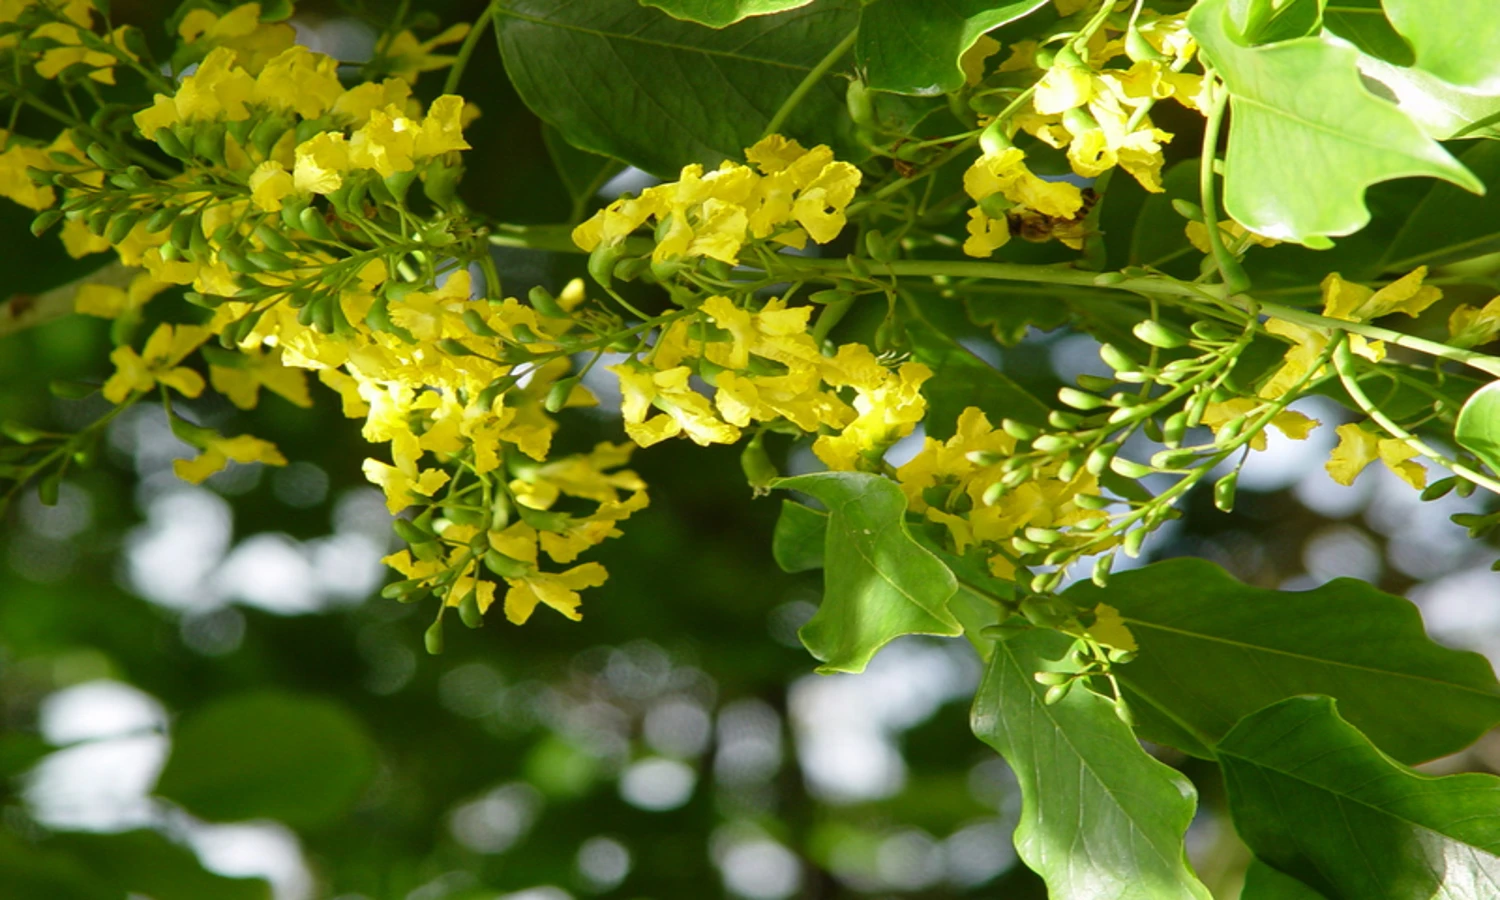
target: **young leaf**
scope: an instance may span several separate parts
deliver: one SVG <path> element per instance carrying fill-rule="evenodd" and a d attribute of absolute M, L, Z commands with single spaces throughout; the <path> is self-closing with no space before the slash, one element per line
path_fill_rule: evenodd
<path fill-rule="evenodd" d="M 1189 15 L 1189 27 L 1230 93 L 1232 116 L 1225 168 L 1225 209 L 1244 226 L 1267 236 L 1299 242 L 1356 232 L 1370 220 L 1361 195 L 1370 184 L 1396 178 L 1418 176 L 1438 177 L 1479 193 L 1484 185 L 1396 107 L 1370 93 L 1361 83 L 1356 49 L 1323 35 L 1252 48 L 1242 47 L 1229 35 L 1225 0 L 1203 0 Z"/>
<path fill-rule="evenodd" d="M 1395 28 L 1409 41 L 1415 52 L 1417 66 L 1452 84 L 1482 92 L 1500 92 L 1500 29 L 1496 29 L 1496 8 L 1493 0 L 1384 0 L 1385 13 Z"/>
<path fill-rule="evenodd" d="M 946 606 L 958 587 L 953 575 L 939 559 L 912 539 L 905 527 L 906 499 L 900 488 L 889 479 L 865 473 L 831 472 L 780 479 L 773 487 L 804 492 L 821 501 L 829 510 L 824 556 L 825 594 L 818 611 L 799 633 L 810 653 L 824 663 L 818 672 L 861 672 L 878 649 L 898 636 L 912 633 L 955 636 L 962 632 L 961 625 Z"/>
<path fill-rule="evenodd" d="M 1117 672 L 1136 715 L 1141 736 L 1206 758 L 1212 755 L 1211 743 L 1248 713 L 1288 696 L 1313 693 L 1335 696 L 1348 717 L 1385 751 L 1403 761 L 1418 762 L 1459 750 L 1500 720 L 1500 688 L 1487 661 L 1479 655 L 1440 647 L 1427 638 L 1417 609 L 1410 602 L 1353 579 L 1337 579 L 1311 591 L 1285 592 L 1248 587 L 1207 561 L 1183 558 L 1165 561 L 1113 576 L 1106 591 L 1082 581 L 1065 595 L 1082 606 L 1104 601 L 1118 609 L 1140 646 L 1138 657 Z M 1422 728 L 1412 728 L 1411 710 L 1422 710 Z"/>
<path fill-rule="evenodd" d="M 526 104 L 579 148 L 619 159 L 660 176 L 675 176 L 682 165 L 696 162 L 711 166 L 740 154 L 757 140 L 778 109 L 826 55 L 857 26 L 857 4 L 849 0 L 823 0 L 777 16 L 752 18 L 719 31 L 680 21 L 630 0 L 594 0 L 560 5 L 553 0 L 501 0 L 494 20 L 507 72 Z M 782 127 L 806 142 L 829 143 L 845 159 L 861 157 L 844 110 L 843 81 L 831 75 L 812 87 Z"/>
<path fill-rule="evenodd" d="M 1339 716 L 1329 697 L 1293 697 L 1258 711 L 1239 722 L 1217 747 L 1236 829 L 1260 859 L 1323 893 L 1330 900 L 1409 900 L 1420 896 L 1475 900 L 1494 897 L 1500 866 L 1500 781 L 1489 775 L 1425 776 L 1382 755 L 1358 730 Z"/>
<path fill-rule="evenodd" d="M 678 19 L 694 22 L 716 28 L 723 28 L 749 17 L 777 13 L 808 5 L 813 0 L 640 0 L 642 5 L 659 9 Z"/>
<path fill-rule="evenodd" d="M 971 724 L 976 735 L 999 752 L 1015 771 L 1022 793 L 1021 819 L 1014 836 L 1020 858 L 1046 880 L 1050 900 L 1155 900 L 1168 897 L 1209 899 L 1209 892 L 1193 873 L 1186 859 L 1182 838 L 1194 814 L 1195 790 L 1185 778 L 1146 753 L 1106 699 L 1079 686 L 1053 705 L 1044 704 L 1045 688 L 1032 676 L 1066 653 L 1071 639 L 1054 631 L 1032 630 L 998 643 L 975 699 Z"/>
<path fill-rule="evenodd" d="M 790 500 L 783 500 L 781 513 L 774 530 L 772 544 L 772 553 L 779 567 L 785 572 L 794 573 L 822 568 L 824 564 L 824 549 L 829 523 L 829 514 Z"/>
<path fill-rule="evenodd" d="M 1046 0 L 1022 0 L 998 4 L 991 0 L 951 0 L 939 4 L 924 0 L 878 0 L 864 9 L 856 51 L 861 66 L 867 71 L 871 89 L 907 94 L 932 95 L 956 91 L 966 82 L 958 60 L 985 32 L 1023 17 L 1048 4 Z"/>
<path fill-rule="evenodd" d="M 1458 443 L 1474 454 L 1493 471 L 1500 472 L 1500 382 L 1492 382 L 1475 392 L 1463 406 L 1456 421 L 1454 436 Z"/>
<path fill-rule="evenodd" d="M 158 781 L 156 793 L 180 804 L 197 816 L 216 822 L 272 817 L 295 827 L 317 826 L 339 817 L 358 797 L 375 770 L 375 748 L 359 720 L 341 706 L 323 700 L 263 690 L 223 699 L 185 718 L 174 734 L 171 753 Z"/>

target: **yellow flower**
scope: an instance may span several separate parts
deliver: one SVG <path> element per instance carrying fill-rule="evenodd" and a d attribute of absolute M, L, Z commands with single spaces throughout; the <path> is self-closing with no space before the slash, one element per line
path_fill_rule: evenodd
<path fill-rule="evenodd" d="M 363 465 L 363 472 L 368 480 L 382 488 L 386 496 L 389 512 L 395 514 L 419 501 L 418 496 L 430 497 L 450 480 L 450 474 L 440 469 L 430 469 L 420 472 L 414 463 L 407 466 L 391 466 L 372 459 L 366 459 Z"/>
<path fill-rule="evenodd" d="M 117 370 L 105 383 L 102 392 L 106 399 L 115 404 L 121 403 L 133 393 L 147 391 L 159 384 L 169 387 L 190 398 L 197 397 L 205 387 L 203 379 L 197 372 L 177 364 L 212 335 L 207 329 L 195 326 L 162 324 L 153 332 L 140 354 L 128 345 L 117 348 L 109 356 Z"/>
<path fill-rule="evenodd" d="M 1482 308 L 1476 308 L 1465 303 L 1454 309 L 1449 318 L 1450 345 L 1462 348 L 1468 348 L 1482 345 L 1493 341 L 1500 332 L 1500 295 L 1491 300 Z"/>
<path fill-rule="evenodd" d="M 574 621 L 581 620 L 578 610 L 581 600 L 578 590 L 602 585 L 608 579 L 608 573 L 600 563 L 591 562 L 560 573 L 535 572 L 522 578 L 506 579 L 510 587 L 505 598 L 505 613 L 508 620 L 517 625 L 526 623 L 539 603 L 548 606 Z"/>
<path fill-rule="evenodd" d="M 1074 185 L 1061 181 L 1047 181 L 1031 173 L 1024 163 L 1025 153 L 1018 148 L 1009 147 L 1000 151 L 984 154 L 966 171 L 964 179 L 965 190 L 973 200 L 981 201 L 998 193 L 1015 203 L 1021 204 L 1048 216 L 1065 219 L 1074 217 L 1082 206 L 1083 201 L 1080 189 Z"/>
<path fill-rule="evenodd" d="M 141 308 L 155 296 L 167 288 L 168 284 L 158 281 L 147 272 L 143 272 L 133 278 L 127 288 L 122 289 L 113 285 L 90 283 L 80 286 L 74 298 L 74 308 L 77 313 L 113 319 L 125 313 Z"/>
<path fill-rule="evenodd" d="M 65 69 L 76 64 L 82 64 L 91 68 L 90 78 L 101 83 L 114 85 L 113 67 L 117 61 L 113 54 L 84 47 L 77 26 L 67 23 L 53 22 L 42 25 L 33 32 L 32 37 L 52 39 L 62 45 L 45 51 L 34 67 L 37 74 L 46 79 L 53 79 Z"/>
<path fill-rule="evenodd" d="M 922 363 L 907 362 L 893 374 L 887 370 L 878 384 L 854 383 L 858 395 L 853 404 L 859 416 L 838 435 L 822 435 L 814 442 L 813 451 L 830 469 L 845 471 L 869 467 L 893 444 L 910 433 L 926 413 L 926 404 L 919 387 L 934 373 Z M 845 345 L 857 347 L 867 353 L 863 345 Z"/>
<path fill-rule="evenodd" d="M 349 143 L 349 164 L 354 167 L 376 170 L 383 178 L 398 172 L 410 171 L 414 166 L 413 157 L 419 126 L 392 106 L 385 109 L 372 111 L 365 125 L 353 133 Z"/>
<path fill-rule="evenodd" d="M 280 163 L 273 160 L 266 160 L 258 165 L 248 179 L 252 202 L 262 211 L 271 212 L 279 211 L 282 207 L 284 198 L 296 191 L 293 176 Z"/>
<path fill-rule="evenodd" d="M 312 406 L 305 370 L 282 365 L 280 350 L 267 353 L 245 349 L 237 357 L 235 366 L 210 365 L 210 380 L 215 390 L 222 394 L 240 409 L 251 409 L 257 405 L 262 386 L 297 406 L 307 408 Z"/>
<path fill-rule="evenodd" d="M 0 195 L 34 211 L 39 211 L 50 207 L 55 201 L 55 193 L 51 187 L 36 185 L 27 174 L 27 168 L 53 168 L 45 150 L 39 147 L 16 144 L 0 154 Z M 9 135 L 4 129 L 0 129 L 0 147 L 4 147 Z"/>
<path fill-rule="evenodd" d="M 1421 283 L 1427 274 L 1427 267 L 1421 266 L 1377 291 L 1355 283 L 1345 281 L 1336 273 L 1329 274 L 1321 284 L 1325 305 L 1324 316 L 1352 321 L 1366 321 L 1399 311 L 1414 318 L 1442 297 L 1441 290 Z"/>
<path fill-rule="evenodd" d="M 287 464 L 287 460 L 272 443 L 247 435 L 230 438 L 209 437 L 201 455 L 191 460 L 174 460 L 173 467 L 175 474 L 183 480 L 193 484 L 200 484 L 209 477 L 227 467 L 229 461 L 244 463 L 259 462 L 270 465 L 283 466 Z"/>
<path fill-rule="evenodd" d="M 382 40 L 376 49 L 376 56 L 385 60 L 392 75 L 414 83 L 421 73 L 441 69 L 452 63 L 455 57 L 431 54 L 434 48 L 462 41 L 468 34 L 470 26 L 466 24 L 458 24 L 450 27 L 431 39 L 419 42 L 409 29 Z"/>
<path fill-rule="evenodd" d="M 1037 112 L 1045 115 L 1056 114 L 1086 104 L 1094 94 L 1094 77 L 1090 70 L 1073 65 L 1059 64 L 1051 67 L 1037 85 L 1033 98 L 1033 105 Z"/>
<path fill-rule="evenodd" d="M 1321 377 L 1325 366 L 1318 366 L 1319 372 L 1313 373 L 1314 367 L 1328 345 L 1330 338 L 1327 332 L 1270 317 L 1265 326 L 1268 333 L 1291 339 L 1293 345 L 1284 358 L 1283 364 L 1259 391 L 1259 397 L 1269 400 L 1279 399 L 1290 391 L 1306 377 Z M 1379 341 L 1367 341 L 1359 335 L 1348 335 L 1349 345 L 1352 352 L 1373 362 L 1380 362 L 1385 356 L 1384 344 Z"/>
<path fill-rule="evenodd" d="M 1404 441 L 1379 437 L 1356 423 L 1348 423 L 1335 429 L 1340 441 L 1332 452 L 1326 468 L 1333 480 L 1345 486 L 1351 485 L 1360 472 L 1377 458 L 1381 459 L 1392 471 L 1413 487 L 1420 490 L 1426 486 L 1426 469 L 1412 459 L 1418 455 L 1416 450 L 1407 445 Z"/>
<path fill-rule="evenodd" d="M 297 191 L 303 193 L 331 194 L 342 186 L 344 172 L 350 169 L 349 149 L 342 132 L 322 132 L 297 146 L 292 182 Z"/>
<path fill-rule="evenodd" d="M 685 432 L 695 443 L 704 446 L 715 443 L 734 443 L 741 436 L 738 428 L 717 418 L 708 399 L 694 391 L 688 383 L 691 372 L 685 365 L 658 372 L 638 369 L 628 364 L 609 367 L 619 378 L 623 397 L 622 408 L 627 434 L 639 446 L 646 447 Z M 647 415 L 653 406 L 663 410 L 664 414 L 647 419 Z"/>
<path fill-rule="evenodd" d="M 434 100 L 423 120 L 421 130 L 415 137 L 414 154 L 422 158 L 437 156 L 450 151 L 471 149 L 462 134 L 464 124 L 465 100 L 457 95 L 443 95 Z"/>
<path fill-rule="evenodd" d="M 969 210 L 969 221 L 967 225 L 968 237 L 963 246 L 963 252 L 967 255 L 980 258 L 989 257 L 996 250 L 1008 243 L 1011 236 L 1008 220 L 992 218 L 977 206 Z"/>
<path fill-rule="evenodd" d="M 1217 433 L 1229 422 L 1242 416 L 1256 418 L 1265 405 L 1263 401 L 1253 398 L 1234 398 L 1226 401 L 1209 403 L 1205 408 L 1202 417 L 1202 424 Z M 1306 440 L 1320 422 L 1294 410 L 1284 409 L 1272 418 L 1269 424 L 1275 427 L 1291 440 Z M 1262 451 L 1267 449 L 1266 432 L 1262 431 L 1255 434 L 1250 443 L 1253 450 Z"/>
<path fill-rule="evenodd" d="M 331 57 L 313 52 L 301 46 L 292 46 L 269 61 L 256 78 L 253 95 L 255 103 L 283 112 L 293 111 L 304 119 L 318 118 L 328 111 L 343 94 L 344 90 L 337 74 L 338 62 Z"/>
<path fill-rule="evenodd" d="M 295 44 L 295 30 L 286 23 L 260 23 L 261 6 L 257 3 L 248 3 L 236 7 L 222 17 L 206 9 L 198 8 L 189 11 L 179 24 L 178 33 L 185 42 L 200 48 L 221 47 L 233 53 L 244 68 L 251 74 L 259 73 L 268 62 Z"/>
<path fill-rule="evenodd" d="M 1278 245 L 1280 241 L 1260 235 L 1247 229 L 1235 220 L 1218 222 L 1221 238 L 1231 248 L 1235 247 L 1243 241 L 1248 245 L 1267 247 Z M 1185 233 L 1190 243 L 1201 253 L 1210 254 L 1212 249 L 1208 239 L 1209 235 L 1206 225 L 1200 221 L 1190 221 L 1185 228 Z"/>

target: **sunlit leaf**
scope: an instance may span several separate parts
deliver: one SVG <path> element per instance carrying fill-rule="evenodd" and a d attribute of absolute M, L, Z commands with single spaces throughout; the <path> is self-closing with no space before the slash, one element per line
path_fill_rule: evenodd
<path fill-rule="evenodd" d="M 1337 714 L 1334 701 L 1326 697 L 1293 697 L 1244 718 L 1216 747 L 1237 831 L 1262 860 L 1316 889 L 1330 900 L 1406 900 L 1439 897 L 1461 900 L 1493 899 L 1500 874 L 1500 779 L 1490 775 L 1464 774 L 1437 778 L 1423 775 L 1382 755 L 1364 735 Z"/>
<path fill-rule="evenodd" d="M 1493 471 L 1500 472 L 1500 382 L 1492 382 L 1475 392 L 1463 406 L 1456 421 L 1454 436 L 1458 443 L 1478 457 Z"/>
<path fill-rule="evenodd" d="M 1233 40 L 1227 30 L 1225 0 L 1203 0 L 1191 12 L 1188 25 L 1230 93 L 1231 121 L 1225 168 L 1225 208 L 1235 219 L 1256 232 L 1280 239 L 1299 241 L 1353 233 L 1371 218 L 1362 200 L 1364 190 L 1373 183 L 1401 177 L 1425 176 L 1443 179 L 1478 192 L 1484 185 L 1397 108 L 1370 93 L 1361 82 L 1356 49 L 1323 35 L 1247 49 Z"/>
<path fill-rule="evenodd" d="M 1500 29 L 1496 28 L 1496 7 L 1493 0 L 1383 0 L 1386 15 L 1399 33 L 1409 41 L 1415 51 L 1415 65 L 1452 84 L 1488 92 L 1500 92 Z"/>

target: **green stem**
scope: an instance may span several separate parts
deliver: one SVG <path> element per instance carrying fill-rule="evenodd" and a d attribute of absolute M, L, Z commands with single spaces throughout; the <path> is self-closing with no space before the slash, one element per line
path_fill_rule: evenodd
<path fill-rule="evenodd" d="M 1495 480 L 1445 456 L 1422 440 L 1397 424 L 1369 399 L 1358 382 L 1353 355 L 1349 348 L 1347 339 L 1339 338 L 1334 356 L 1334 366 L 1346 391 L 1365 414 L 1388 433 L 1424 457 L 1463 478 L 1500 496 L 1500 481 Z"/>
<path fill-rule="evenodd" d="M 768 123 L 762 135 L 763 138 L 778 133 L 781 127 L 789 116 L 813 88 L 854 45 L 858 33 L 857 29 L 852 31 L 819 62 L 798 85 L 781 105 Z"/>
<path fill-rule="evenodd" d="M 1435 357 L 1461 363 L 1500 379 L 1500 358 L 1454 347 L 1368 324 L 1327 317 L 1304 310 L 1268 303 L 1259 303 L 1259 310 L 1267 315 L 1297 324 L 1355 334 L 1403 347 Z M 1242 298 L 1230 297 L 1229 302 L 1243 308 Z"/>
<path fill-rule="evenodd" d="M 1218 286 L 1193 285 L 1163 276 L 1126 277 L 1100 280 L 1100 274 L 1068 268 L 1007 263 L 954 260 L 899 260 L 873 266 L 878 272 L 896 277 L 934 277 L 973 278 L 1120 290 L 1141 294 L 1191 298 L 1201 300 L 1218 300 Z M 840 259 L 797 258 L 778 254 L 773 273 L 779 276 L 800 273 L 829 277 L 836 273 L 847 273 L 847 263 Z"/>
<path fill-rule="evenodd" d="M 1241 293 L 1249 288 L 1249 281 L 1239 263 L 1224 244 L 1218 225 L 1218 204 L 1214 170 L 1219 136 L 1228 102 L 1228 92 L 1220 88 L 1217 92 L 1209 114 L 1203 138 L 1199 177 L 1202 211 L 1212 254 L 1229 293 Z M 1211 79 L 1213 74 L 1211 70 L 1204 76 Z"/>
<path fill-rule="evenodd" d="M 487 26 L 495 13 L 497 3 L 492 0 L 475 21 L 459 50 L 445 80 L 442 94 L 455 94 L 470 58 L 475 50 L 482 34 L 487 30 Z"/>

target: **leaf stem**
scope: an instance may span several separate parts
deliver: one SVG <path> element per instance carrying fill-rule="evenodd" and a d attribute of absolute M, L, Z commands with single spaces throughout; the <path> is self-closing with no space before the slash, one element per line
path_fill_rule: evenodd
<path fill-rule="evenodd" d="M 858 33 L 857 29 L 852 31 L 819 62 L 786 98 L 768 123 L 763 133 L 762 138 L 778 133 L 784 122 L 812 89 L 854 45 Z"/>
<path fill-rule="evenodd" d="M 491 0 L 472 25 L 449 70 L 443 89 L 442 94 L 455 94 L 470 58 L 475 50 L 482 34 L 486 32 L 490 19 L 494 16 L 498 0 Z"/>

